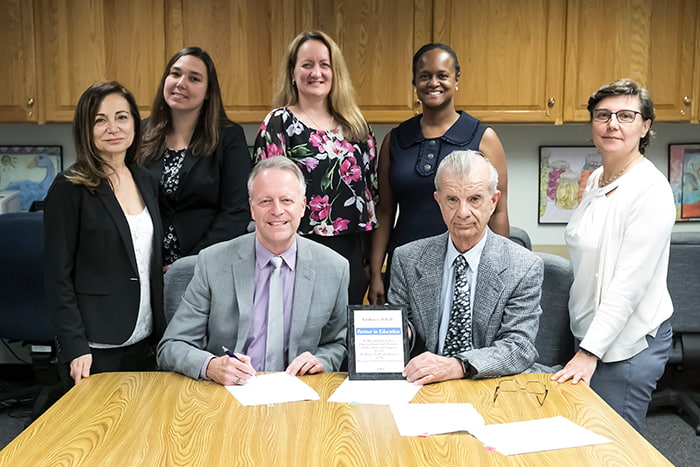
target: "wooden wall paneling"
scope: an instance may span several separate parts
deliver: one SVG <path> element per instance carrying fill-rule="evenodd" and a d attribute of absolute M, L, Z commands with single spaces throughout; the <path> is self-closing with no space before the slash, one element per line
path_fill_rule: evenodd
<path fill-rule="evenodd" d="M 695 0 L 569 0 L 567 30 L 565 117 L 566 121 L 588 121 L 586 106 L 589 95 L 604 84 L 623 78 L 630 78 L 649 90 L 655 103 L 657 120 L 668 121 L 690 121 L 697 112 L 692 105 L 693 83 L 697 75 L 694 69 L 699 51 L 696 45 L 697 18 L 700 8 Z"/>
<path fill-rule="evenodd" d="M 700 53 L 700 49 L 696 48 L 696 22 L 700 8 L 697 0 L 652 0 L 652 6 L 649 57 L 648 86 L 651 96 L 654 101 L 657 120 L 672 121 L 690 121 L 693 113 L 693 96 L 694 63 Z"/>
<path fill-rule="evenodd" d="M 281 59 L 287 44 L 293 36 L 293 26 L 289 25 L 290 2 L 238 0 L 218 1 L 179 0 L 168 3 L 167 34 L 168 57 L 182 48 L 188 46 L 199 46 L 208 52 L 215 63 L 226 110 L 229 117 L 240 123 L 260 123 L 272 106 L 273 85 Z"/>
<path fill-rule="evenodd" d="M 414 94 L 411 82 L 411 66 L 413 53 L 423 44 L 431 41 L 432 2 L 428 0 L 405 1 L 401 0 L 304 0 L 298 2 L 298 30 L 319 29 L 327 33 L 338 43 L 349 70 L 358 99 L 358 104 L 369 122 L 400 122 L 414 115 Z"/>
<path fill-rule="evenodd" d="M 649 48 L 651 29 L 651 0 L 568 0 L 567 25 L 564 113 L 564 120 L 569 121 L 589 121 L 589 116 L 586 107 L 589 96 L 602 85 L 621 78 L 631 78 L 646 88 L 649 83 Z"/>
<path fill-rule="evenodd" d="M 86 88 L 95 82 L 117 80 L 133 92 L 140 108 L 147 114 L 163 65 L 162 61 L 164 42 L 163 0 L 39 0 L 35 12 L 38 19 L 38 46 L 42 68 L 40 75 L 45 95 L 46 121 L 70 121 L 77 101 Z"/>
<path fill-rule="evenodd" d="M 450 45 L 457 53 L 462 70 L 456 101 L 457 108 L 465 110 L 482 120 L 495 122 L 524 121 L 562 123 L 562 110 L 566 0 L 543 0 L 520 2 L 505 0 L 471 0 L 465 1 L 435 0 L 433 40 Z"/>
<path fill-rule="evenodd" d="M 693 80 L 691 93 L 690 97 L 691 115 L 691 121 L 697 124 L 700 120 L 700 6 L 696 5 L 695 20 L 695 48 L 693 70 Z"/>
<path fill-rule="evenodd" d="M 38 34 L 38 47 L 42 68 L 41 79 L 45 94 L 45 117 L 47 121 L 71 121 L 75 105 L 85 88 L 92 83 L 105 79 L 104 64 L 104 42 L 102 2 L 93 1 L 81 2 L 66 0 L 42 0 L 37 2 Z"/>
<path fill-rule="evenodd" d="M 105 71 L 107 80 L 117 80 L 125 86 L 135 95 L 142 117 L 149 115 L 155 93 L 166 62 L 164 56 L 165 45 L 164 22 L 164 0 L 109 0 L 104 2 L 105 45 Z"/>
<path fill-rule="evenodd" d="M 32 0 L 0 0 L 0 10 L 5 12 L 0 18 L 0 43 L 5 44 L 0 49 L 0 61 L 3 65 L 0 69 L 0 96 L 0 121 L 5 122 L 39 121 L 39 107 L 40 99 L 37 93 L 36 68 L 34 33 L 34 23 L 32 5 Z"/>

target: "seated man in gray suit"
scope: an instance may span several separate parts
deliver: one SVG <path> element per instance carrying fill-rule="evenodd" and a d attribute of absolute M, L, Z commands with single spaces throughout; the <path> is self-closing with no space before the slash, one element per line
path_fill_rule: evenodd
<path fill-rule="evenodd" d="M 463 378 L 487 378 L 520 373 L 531 367 L 537 356 L 535 341 L 541 312 L 540 299 L 543 276 L 543 261 L 530 251 L 490 231 L 486 225 L 500 197 L 497 187 L 497 172 L 487 159 L 476 151 L 454 151 L 442 161 L 436 172 L 434 194 L 449 232 L 409 243 L 396 249 L 391 266 L 391 278 L 388 299 L 391 304 L 406 304 L 408 308 L 409 333 L 412 340 L 412 356 L 403 373 L 408 381 L 420 384 Z"/>
<path fill-rule="evenodd" d="M 224 385 L 245 384 L 257 371 L 285 371 L 293 376 L 338 370 L 346 352 L 346 340 L 349 269 L 347 260 L 327 247 L 301 237 L 296 233 L 306 205 L 304 177 L 295 163 L 284 157 L 274 157 L 262 161 L 253 168 L 248 181 L 249 200 L 256 231 L 229 241 L 221 242 L 199 252 L 193 278 L 183 296 L 182 302 L 168 326 L 158 347 L 157 360 L 162 369 L 176 371 L 196 379 L 208 379 Z M 235 354 L 221 356 L 223 346 L 230 348 Z"/>

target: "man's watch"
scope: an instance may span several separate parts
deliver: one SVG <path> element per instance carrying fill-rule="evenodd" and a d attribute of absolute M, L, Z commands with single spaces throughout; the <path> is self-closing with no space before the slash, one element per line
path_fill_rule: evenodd
<path fill-rule="evenodd" d="M 463 360 L 457 357 L 453 357 L 455 358 L 459 361 L 462 367 L 463 373 L 463 378 L 469 378 L 473 377 L 476 373 L 475 369 L 471 366 L 467 360 Z"/>

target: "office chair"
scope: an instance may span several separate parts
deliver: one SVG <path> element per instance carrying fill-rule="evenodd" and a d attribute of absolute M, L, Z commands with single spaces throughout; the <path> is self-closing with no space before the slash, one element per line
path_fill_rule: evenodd
<path fill-rule="evenodd" d="M 23 387 L 6 381 L 0 381 L 0 400 L 6 404 L 34 398 L 32 417 L 36 419 L 60 394 L 60 386 L 56 363 L 55 332 L 49 314 L 44 292 L 43 269 L 44 247 L 43 212 L 18 212 L 0 215 L 0 305 L 0 338 L 12 341 L 18 341 L 30 347 L 32 364 L 35 376 L 35 384 Z"/>
<path fill-rule="evenodd" d="M 538 252 L 536 253 L 544 262 L 544 278 L 542 288 L 541 305 L 542 313 L 535 345 L 539 355 L 537 362 L 550 367 L 557 367 L 565 365 L 574 354 L 574 339 L 570 329 L 570 322 L 568 304 L 570 287 L 573 281 L 573 271 L 569 260 L 553 254 Z"/>
<path fill-rule="evenodd" d="M 532 247 L 530 237 L 524 229 L 517 227 L 511 226 L 510 229 L 509 238 L 516 243 L 528 249 L 528 250 L 532 250 Z"/>
<path fill-rule="evenodd" d="M 697 383 L 697 375 L 700 368 L 700 232 L 681 232 L 672 234 L 667 282 L 675 311 L 672 316 L 673 342 L 669 360 L 666 367 L 666 373 L 670 378 L 670 387 L 653 393 L 650 409 L 667 406 L 675 407 L 678 412 L 686 414 L 689 422 L 700 436 L 700 393 L 696 388 L 692 388 L 692 382 Z M 694 377 L 695 381 L 687 381 Z"/>
<path fill-rule="evenodd" d="M 194 255 L 180 258 L 170 265 L 164 276 L 164 310 L 167 323 L 172 319 L 180 304 L 183 295 L 193 275 L 197 256 Z"/>

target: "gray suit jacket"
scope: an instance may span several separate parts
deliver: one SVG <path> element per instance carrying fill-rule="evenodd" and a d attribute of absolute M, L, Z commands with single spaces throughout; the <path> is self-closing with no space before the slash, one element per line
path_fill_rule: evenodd
<path fill-rule="evenodd" d="M 255 234 L 251 233 L 232 240 L 219 243 L 199 252 L 193 278 L 183 296 L 183 300 L 168 326 L 158 347 L 157 356 L 159 366 L 163 369 L 180 372 L 195 379 L 199 378 L 202 365 L 209 357 L 222 355 L 222 345 L 241 353 L 249 332 L 254 292 Z M 287 359 L 290 363 L 299 354 L 308 351 L 320 360 L 326 371 L 338 371 L 346 352 L 346 345 L 349 268 L 347 260 L 328 248 L 297 235 L 297 260 L 295 272 L 294 297 Z"/>
<path fill-rule="evenodd" d="M 472 331 L 473 349 L 458 356 L 477 370 L 476 378 L 487 378 L 520 373 L 528 369 L 536 359 L 535 340 L 539 325 L 541 288 L 543 279 L 543 261 L 533 253 L 507 239 L 487 230 L 487 238 L 479 265 L 477 284 L 472 303 Z M 390 304 L 407 304 L 409 323 L 414 331 L 415 341 L 412 356 L 426 351 L 438 353 L 439 306 L 444 264 L 449 233 L 444 234 L 412 242 L 396 249 L 391 267 L 391 282 L 388 297 Z"/>

